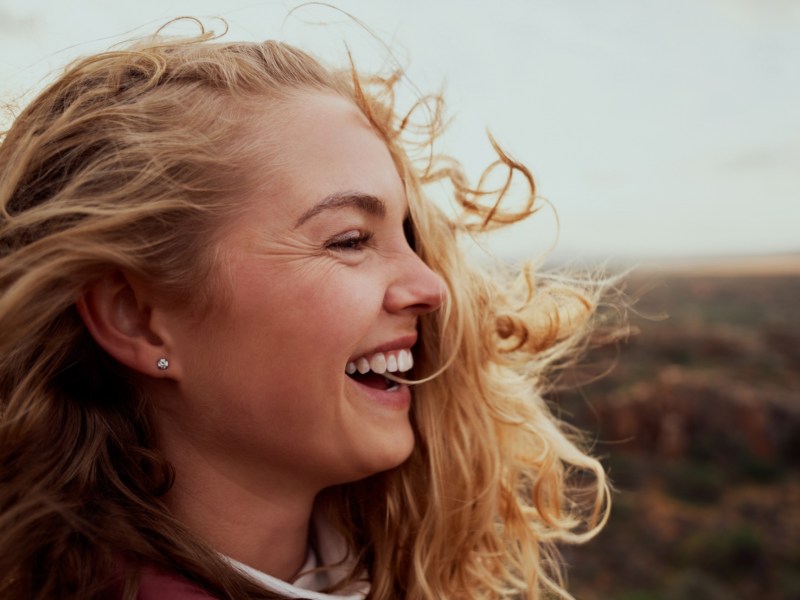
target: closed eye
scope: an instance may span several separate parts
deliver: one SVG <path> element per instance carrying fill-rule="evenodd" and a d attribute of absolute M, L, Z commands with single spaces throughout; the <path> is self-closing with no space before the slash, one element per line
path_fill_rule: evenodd
<path fill-rule="evenodd" d="M 335 251 L 350 252 L 361 250 L 369 243 L 373 236 L 372 232 L 360 231 L 355 230 L 333 238 L 326 243 L 326 249 Z"/>

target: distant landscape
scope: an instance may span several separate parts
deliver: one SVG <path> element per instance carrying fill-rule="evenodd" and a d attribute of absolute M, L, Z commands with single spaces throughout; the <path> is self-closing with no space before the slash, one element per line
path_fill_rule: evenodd
<path fill-rule="evenodd" d="M 579 600 L 787 600 L 800 598 L 800 256 L 769 269 L 763 264 L 696 265 L 693 269 L 671 267 L 632 274 L 625 284 L 626 293 L 634 297 L 646 291 L 633 308 L 630 323 L 640 331 L 623 343 L 591 352 L 579 371 L 565 375 L 563 384 L 612 369 L 609 374 L 576 390 L 559 392 L 554 398 L 553 409 L 591 435 L 596 454 L 602 457 L 616 488 L 611 519 L 606 529 L 585 547 L 563 549 L 569 567 L 570 589 Z"/>

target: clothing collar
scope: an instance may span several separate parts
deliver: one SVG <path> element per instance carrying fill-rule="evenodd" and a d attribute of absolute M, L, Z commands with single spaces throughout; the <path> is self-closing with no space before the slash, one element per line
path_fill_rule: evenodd
<path fill-rule="evenodd" d="M 315 515 L 312 521 L 316 549 L 309 544 L 307 557 L 298 577 L 290 583 L 269 575 L 233 559 L 226 557 L 230 564 L 252 579 L 270 590 L 281 594 L 289 598 L 302 598 L 308 600 L 364 600 L 370 590 L 370 583 L 364 580 L 358 580 L 332 594 L 321 591 L 344 579 L 355 564 L 355 559 L 349 552 L 344 540 L 323 517 Z M 313 571 L 318 567 L 328 567 L 319 571 Z"/>

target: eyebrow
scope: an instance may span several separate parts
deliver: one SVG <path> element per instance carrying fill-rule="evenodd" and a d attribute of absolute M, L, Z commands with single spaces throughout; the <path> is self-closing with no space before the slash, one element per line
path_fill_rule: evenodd
<path fill-rule="evenodd" d="M 346 208 L 356 208 L 368 214 L 379 217 L 384 217 L 386 213 L 386 207 L 384 202 L 378 198 L 369 194 L 350 191 L 338 192 L 329 195 L 302 214 L 295 223 L 294 228 L 296 228 L 317 215 L 328 210 L 336 210 Z"/>

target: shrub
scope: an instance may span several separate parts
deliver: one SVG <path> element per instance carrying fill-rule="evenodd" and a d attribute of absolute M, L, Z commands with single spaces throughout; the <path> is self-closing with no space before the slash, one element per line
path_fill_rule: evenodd
<path fill-rule="evenodd" d="M 665 600 L 729 600 L 732 596 L 725 586 L 707 574 L 695 569 L 689 569 L 679 573 L 677 577 L 671 582 L 665 595 Z"/>
<path fill-rule="evenodd" d="M 699 463 L 682 463 L 676 465 L 672 465 L 666 469 L 665 476 L 666 492 L 676 498 L 691 502 L 703 504 L 712 504 L 717 502 L 724 491 L 725 481 L 720 471 L 712 466 Z"/>
<path fill-rule="evenodd" d="M 714 575 L 728 578 L 750 572 L 765 560 L 765 547 L 760 535 L 748 526 L 738 528 L 699 532 L 686 539 L 679 549 L 678 562 L 683 565 L 701 570 Z"/>

